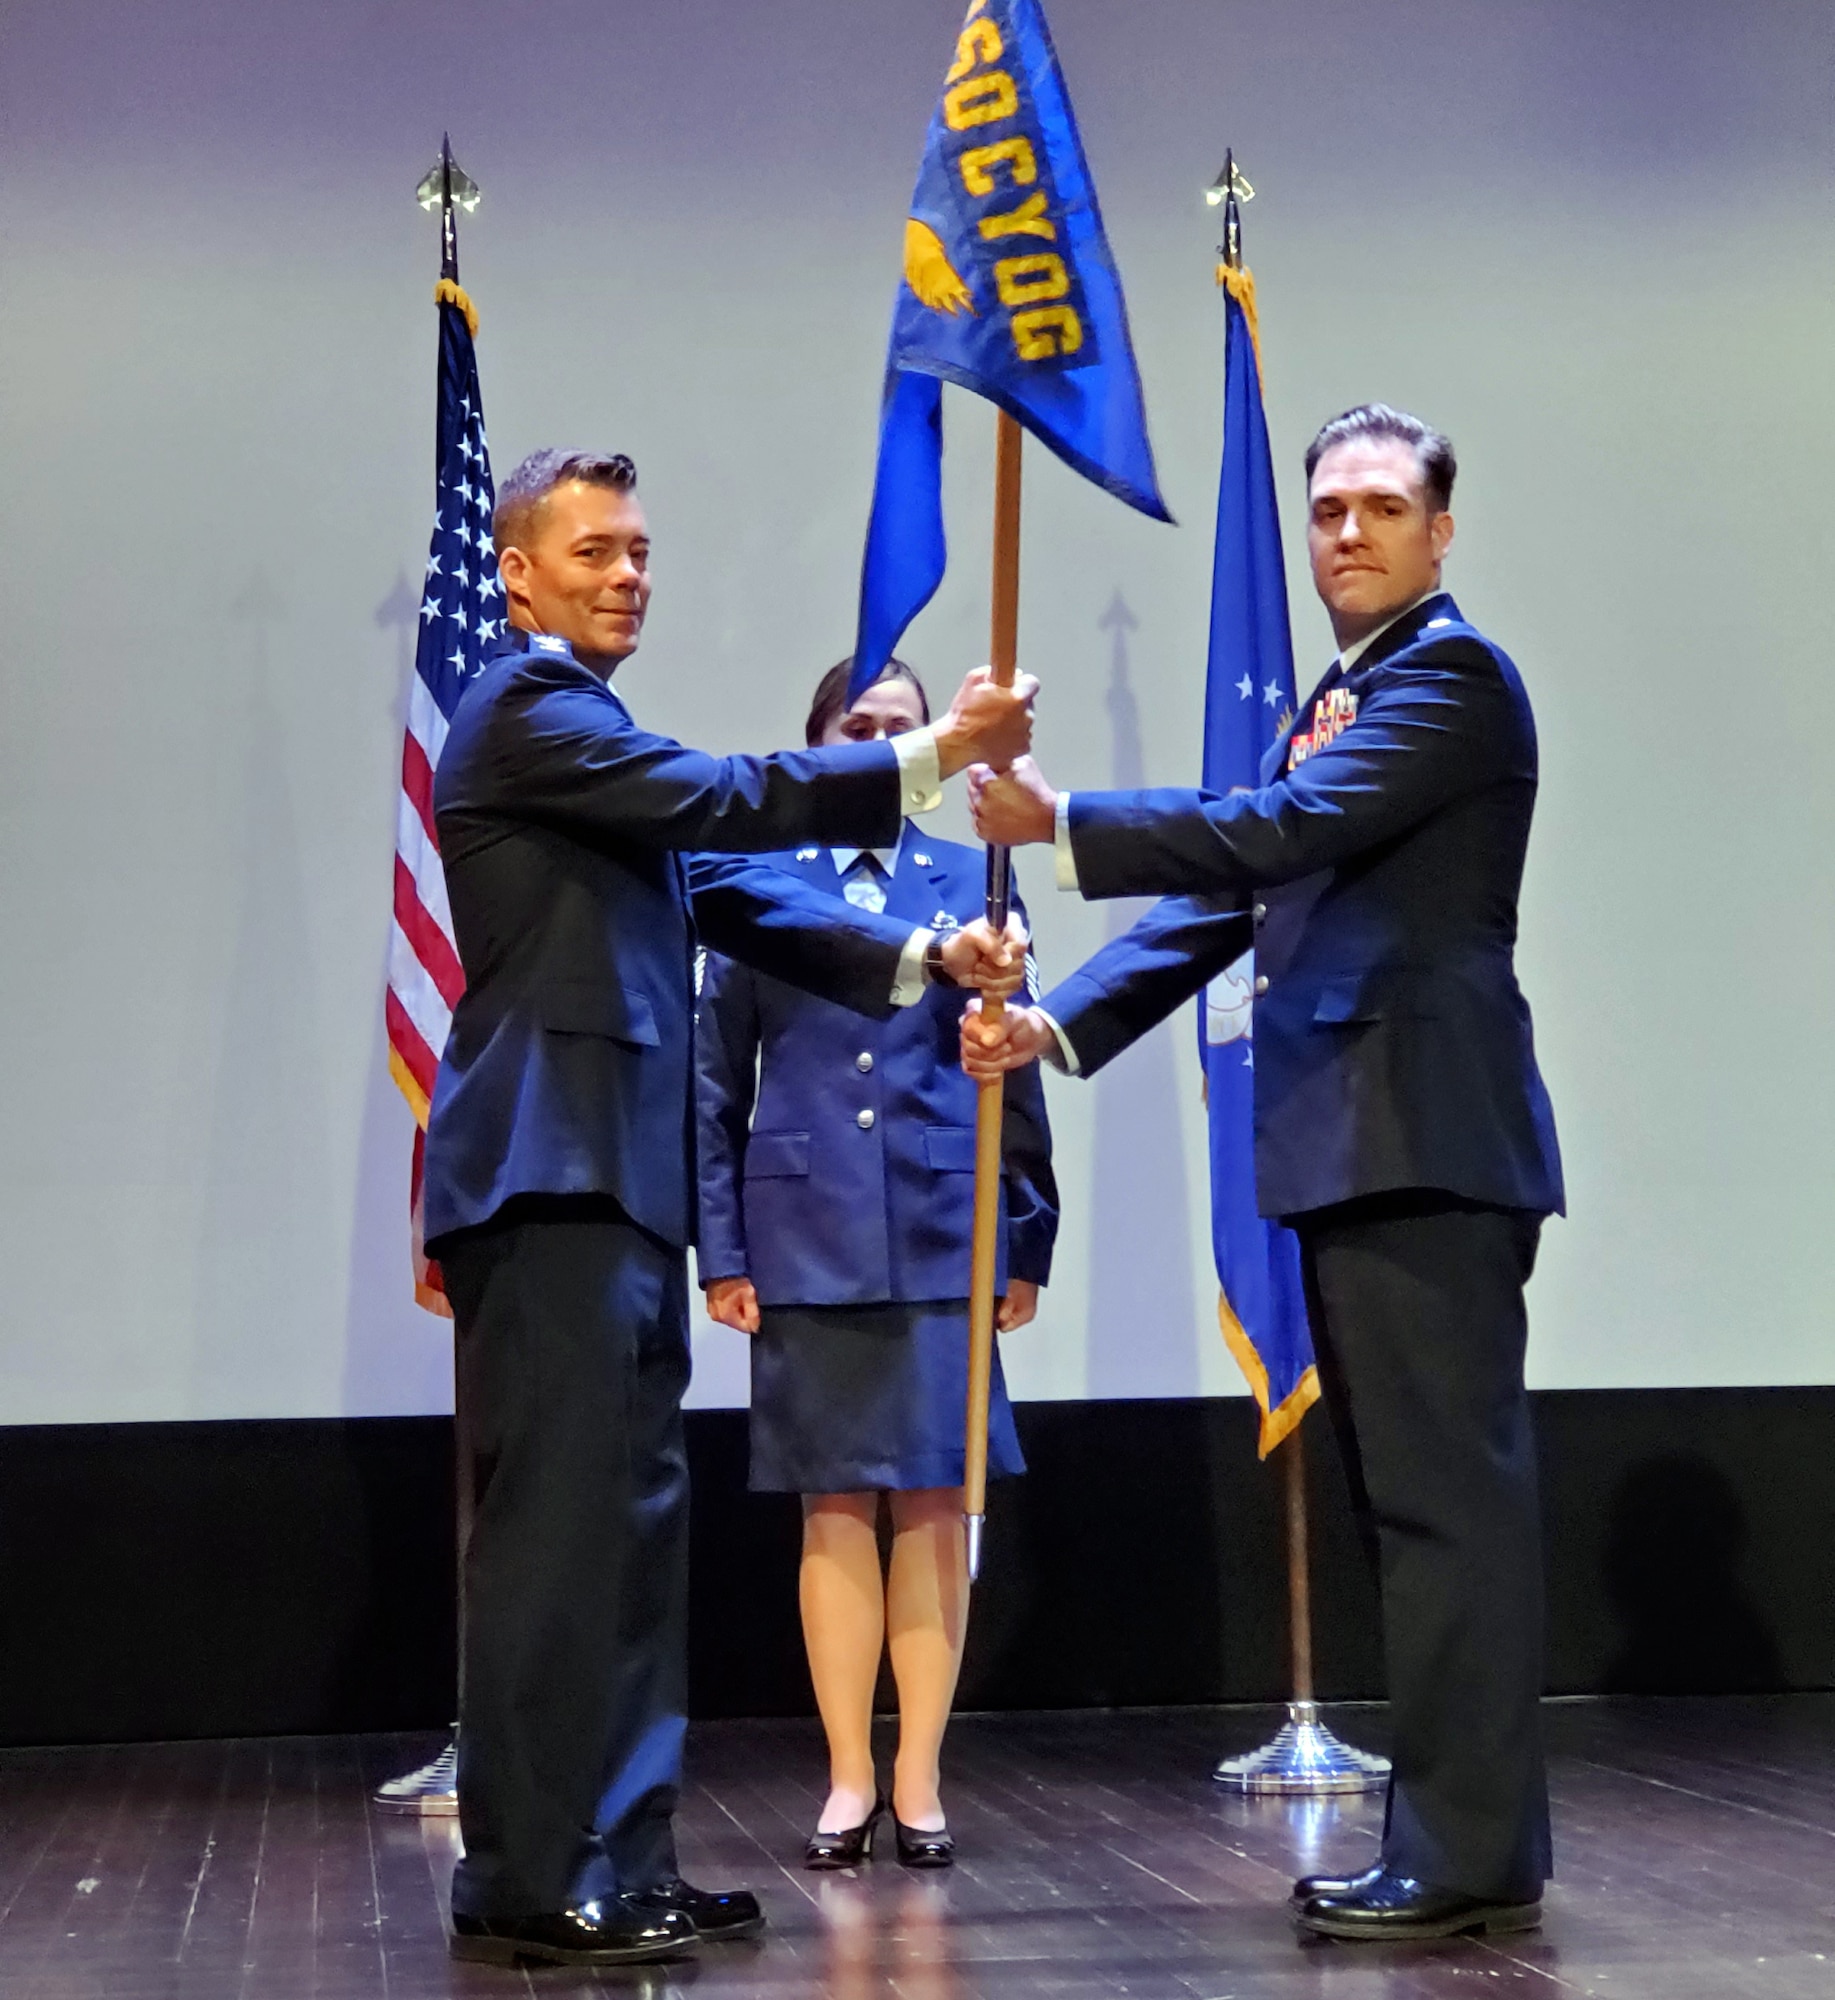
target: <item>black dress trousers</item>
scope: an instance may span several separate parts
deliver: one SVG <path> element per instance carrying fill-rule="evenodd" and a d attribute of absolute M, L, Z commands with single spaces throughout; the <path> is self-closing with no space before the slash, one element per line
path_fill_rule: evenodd
<path fill-rule="evenodd" d="M 557 1911 L 593 1898 L 643 1889 L 676 1872 L 672 1820 L 679 1793 L 686 1693 L 687 1470 L 680 1405 L 690 1367 L 684 1254 L 616 1215 L 536 1198 L 514 1210 L 515 1219 L 446 1240 L 440 1255 L 457 1325 L 459 1391 L 476 1453 L 474 1517 L 466 1563 L 458 1785 L 464 1853 L 452 1883 L 455 1910 L 495 1920 Z"/>
<path fill-rule="evenodd" d="M 1522 1290 L 1534 1266 L 1540 1216 L 1468 1203 L 1427 1190 L 1356 1200 L 1290 1218 L 1299 1235 L 1322 1392 L 1342 1450 L 1355 1507 L 1380 1573 L 1395 1751 L 1382 1854 L 1385 1867 L 1438 1888 L 1520 1901 L 1537 1898 L 1551 1868 L 1546 1782 L 1539 1719 L 1544 1657 L 1544 1592 L 1535 1450 L 1523 1375 L 1527 1324 Z"/>

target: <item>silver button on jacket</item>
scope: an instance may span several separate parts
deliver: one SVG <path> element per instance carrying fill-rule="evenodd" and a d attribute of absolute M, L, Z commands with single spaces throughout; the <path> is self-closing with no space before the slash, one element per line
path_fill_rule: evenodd
<path fill-rule="evenodd" d="M 872 1129 L 875 1123 L 875 1112 L 870 1108 L 865 1108 L 857 1113 L 856 1122 L 859 1128 L 864 1131 Z"/>
<path fill-rule="evenodd" d="M 862 1051 L 856 1058 L 856 1067 L 858 1071 L 864 1074 L 872 1071 L 874 1067 L 874 1059 L 870 1051 Z"/>

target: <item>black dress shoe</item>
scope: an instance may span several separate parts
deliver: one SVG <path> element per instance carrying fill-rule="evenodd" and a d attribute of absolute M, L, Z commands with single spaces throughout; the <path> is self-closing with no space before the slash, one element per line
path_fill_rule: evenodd
<path fill-rule="evenodd" d="M 1296 1904 L 1303 1904 L 1320 1896 L 1341 1897 L 1357 1894 L 1372 1886 L 1384 1872 L 1380 1860 L 1357 1875 L 1345 1877 L 1316 1875 L 1300 1878 L 1293 1886 L 1290 1899 Z"/>
<path fill-rule="evenodd" d="M 853 1828 L 832 1832 L 819 1828 L 810 1836 L 805 1849 L 805 1867 L 814 1870 L 836 1870 L 854 1867 L 871 1859 L 875 1826 L 887 1809 L 886 1800 L 880 1795 L 865 1820 Z"/>
<path fill-rule="evenodd" d="M 698 1939 L 693 1921 L 674 1909 L 648 1910 L 636 1908 L 629 1898 L 590 1901 L 562 1912 L 511 1919 L 485 1920 L 454 1913 L 449 1952 L 454 1959 L 512 1965 L 520 1959 L 589 1966 L 636 1963 L 677 1958 L 692 1954 Z"/>
<path fill-rule="evenodd" d="M 941 1868 L 954 1865 L 955 1841 L 947 1829 L 925 1830 L 909 1826 L 893 1815 L 898 1859 L 903 1865 L 913 1868 Z"/>
<path fill-rule="evenodd" d="M 658 1918 L 673 1912 L 688 1920 L 702 1942 L 721 1943 L 755 1935 L 765 1929 L 765 1918 L 756 1896 L 750 1891 L 712 1892 L 693 1887 L 678 1877 L 669 1878 L 644 1891 L 632 1893 L 623 1899 L 630 1907 Z"/>
<path fill-rule="evenodd" d="M 1413 1940 L 1442 1938 L 1474 1932 L 1511 1932 L 1534 1928 L 1541 1922 L 1541 1901 L 1513 1901 L 1432 1888 L 1406 1877 L 1379 1871 L 1375 1879 L 1346 1895 L 1316 1895 L 1302 1907 L 1297 1920 L 1304 1929 L 1323 1936 L 1352 1940 Z"/>

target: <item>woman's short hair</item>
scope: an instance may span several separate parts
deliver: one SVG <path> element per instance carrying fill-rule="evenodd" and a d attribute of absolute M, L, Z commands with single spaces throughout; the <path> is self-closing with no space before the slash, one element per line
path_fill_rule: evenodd
<path fill-rule="evenodd" d="M 828 670 L 817 685 L 806 723 L 806 743 L 812 747 L 819 745 L 832 723 L 848 710 L 847 690 L 852 675 L 853 659 L 850 655 Z M 920 679 L 908 664 L 894 656 L 871 685 L 878 685 L 888 680 L 903 680 L 916 691 L 923 722 L 930 723 L 931 713 L 926 692 Z"/>

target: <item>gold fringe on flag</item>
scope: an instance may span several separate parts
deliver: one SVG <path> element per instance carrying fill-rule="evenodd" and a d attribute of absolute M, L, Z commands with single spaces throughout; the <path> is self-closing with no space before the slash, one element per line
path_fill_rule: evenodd
<path fill-rule="evenodd" d="M 1218 263 L 1216 276 L 1218 284 L 1224 288 L 1244 313 L 1256 359 L 1258 378 L 1265 391 L 1265 381 L 1259 337 L 1259 324 L 1253 275 L 1249 268 Z"/>
<path fill-rule="evenodd" d="M 1321 1393 L 1316 1366 L 1310 1366 L 1279 1406 L 1270 1409 L 1270 1389 L 1266 1368 L 1224 1293 L 1220 1292 L 1218 1306 L 1219 1322 L 1223 1337 L 1250 1386 L 1261 1413 L 1258 1455 L 1263 1460 L 1298 1427 L 1307 1410 L 1319 1399 Z"/>
<path fill-rule="evenodd" d="M 436 285 L 434 297 L 437 305 L 450 304 L 459 309 L 465 318 L 471 335 L 475 338 L 478 332 L 479 324 L 477 312 L 465 290 L 453 280 L 442 278 Z"/>

